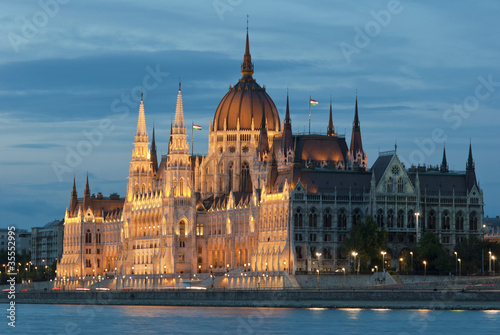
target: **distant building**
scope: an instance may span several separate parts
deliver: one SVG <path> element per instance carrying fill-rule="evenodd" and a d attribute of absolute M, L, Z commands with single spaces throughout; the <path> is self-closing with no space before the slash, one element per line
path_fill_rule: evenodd
<path fill-rule="evenodd" d="M 31 233 L 26 230 L 22 229 L 16 229 L 15 249 L 18 254 L 21 254 L 24 250 L 27 254 L 31 249 Z M 8 240 L 9 233 L 8 235 L 9 229 L 0 229 L 0 250 L 8 250 L 8 244 L 9 238 Z"/>
<path fill-rule="evenodd" d="M 489 241 L 500 243 L 500 219 L 499 215 L 494 218 L 490 218 L 487 216 L 484 220 L 484 240 Z"/>
<path fill-rule="evenodd" d="M 34 227 L 31 232 L 32 238 L 31 251 L 32 249 L 31 259 L 34 267 L 35 266 L 51 265 L 54 261 L 61 259 L 63 251 L 64 221 L 62 220 L 55 220 L 48 223 L 42 227 Z"/>

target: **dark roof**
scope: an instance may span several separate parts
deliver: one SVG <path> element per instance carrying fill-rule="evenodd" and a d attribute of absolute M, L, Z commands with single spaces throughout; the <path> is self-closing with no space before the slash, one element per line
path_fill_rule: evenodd
<path fill-rule="evenodd" d="M 454 191 L 456 196 L 465 196 L 468 192 L 465 173 L 461 172 L 448 172 L 444 173 L 437 171 L 418 172 L 420 184 L 420 191 L 423 196 L 424 194 L 431 195 L 438 195 L 440 191 L 442 195 L 452 195 Z M 407 172 L 410 179 L 415 186 L 416 180 L 416 172 Z"/>
<path fill-rule="evenodd" d="M 377 185 L 378 183 L 382 177 L 392 159 L 394 155 L 395 154 L 389 154 L 385 155 L 379 155 L 379 156 L 371 168 L 374 172 Z"/>
<path fill-rule="evenodd" d="M 314 169 L 296 169 L 294 172 L 294 186 L 300 180 L 303 186 L 307 188 L 308 192 L 313 193 L 323 192 L 330 193 L 336 192 L 347 194 L 350 190 L 352 194 L 361 194 L 370 190 L 371 173 L 364 171 L 340 170 L 333 170 L 326 168 L 316 168 Z"/>
<path fill-rule="evenodd" d="M 57 225 L 62 224 L 64 220 L 55 220 L 53 221 L 48 223 L 43 226 L 43 229 L 46 229 L 51 228 Z"/>
<path fill-rule="evenodd" d="M 302 162 L 309 160 L 317 162 L 327 161 L 328 162 L 336 162 L 341 161 L 346 162 L 348 150 L 344 137 L 317 135 L 294 135 L 295 151 L 295 162 L 303 161 Z"/>

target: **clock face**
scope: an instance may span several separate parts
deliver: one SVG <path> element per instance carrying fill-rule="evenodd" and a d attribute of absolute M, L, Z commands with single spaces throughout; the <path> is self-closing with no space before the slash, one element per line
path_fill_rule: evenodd
<path fill-rule="evenodd" d="M 394 175 L 398 175 L 400 172 L 400 170 L 399 166 L 393 166 L 392 169 L 392 174 Z"/>

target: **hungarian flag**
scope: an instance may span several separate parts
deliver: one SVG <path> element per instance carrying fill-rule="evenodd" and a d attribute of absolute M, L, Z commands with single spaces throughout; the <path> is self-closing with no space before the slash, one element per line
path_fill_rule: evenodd
<path fill-rule="evenodd" d="M 310 105 L 317 105 L 318 103 L 318 101 L 311 99 L 310 100 Z"/>
<path fill-rule="evenodd" d="M 202 127 L 198 125 L 194 124 L 193 125 L 193 129 L 196 130 L 202 130 Z"/>

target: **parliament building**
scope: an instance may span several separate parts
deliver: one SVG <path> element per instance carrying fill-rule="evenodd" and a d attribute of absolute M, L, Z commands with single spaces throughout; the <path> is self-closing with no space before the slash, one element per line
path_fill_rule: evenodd
<path fill-rule="evenodd" d="M 371 215 L 388 232 L 387 268 L 393 266 L 402 255 L 410 250 L 417 236 L 426 231 L 434 231 L 450 254 L 457 243 L 466 238 L 482 236 L 483 194 L 476 180 L 474 162 L 470 145 L 464 172 L 449 171 L 445 151 L 441 164 L 434 167 L 419 166 L 405 167 L 395 151 L 381 152 L 371 168 L 367 164 L 367 154 L 363 149 L 357 97 L 353 109 L 353 124 L 350 143 L 334 129 L 331 106 L 325 135 L 293 133 L 288 100 L 283 122 L 272 99 L 253 77 L 254 67 L 251 57 L 247 30 L 245 51 L 239 80 L 222 99 L 209 126 L 208 153 L 203 156 L 190 155 L 180 84 L 178 92 L 175 119 L 171 125 L 168 153 L 158 158 L 153 128 L 151 142 L 146 126 L 146 109 L 141 98 L 125 199 L 113 194 L 109 197 L 91 195 L 88 177 L 83 197 L 78 197 L 74 181 L 69 206 L 65 212 L 63 257 L 58 264 L 58 276 L 70 278 L 113 275 L 125 278 L 238 271 L 294 273 L 308 271 L 332 272 L 347 265 L 348 260 L 341 253 L 341 245 L 353 225 Z"/>

